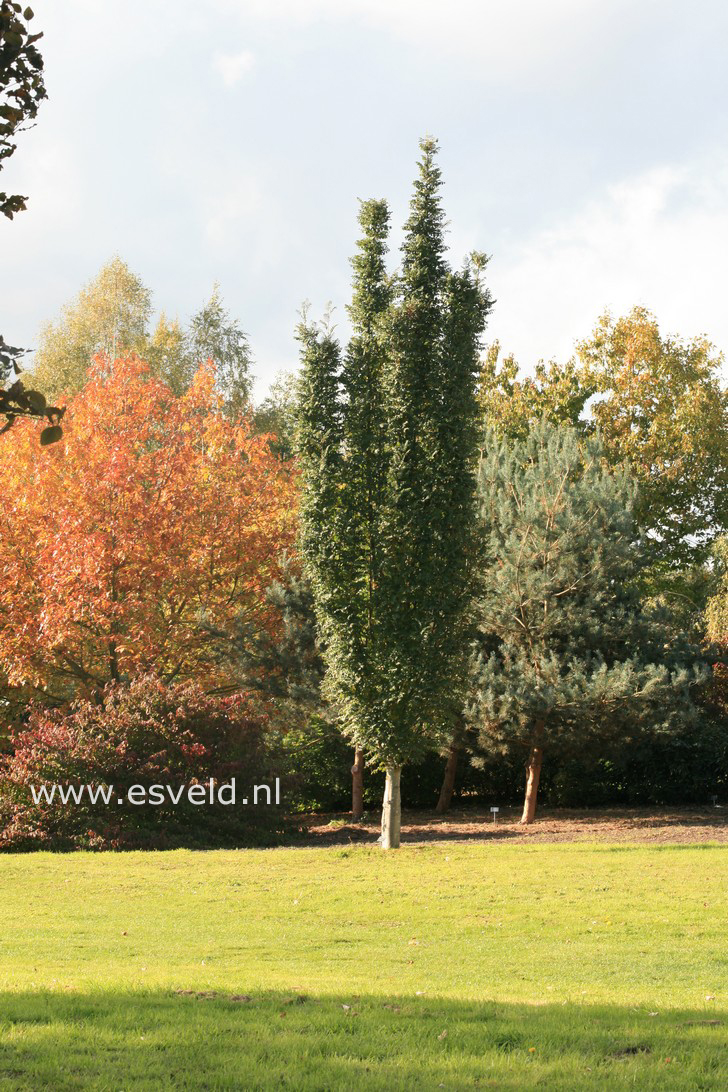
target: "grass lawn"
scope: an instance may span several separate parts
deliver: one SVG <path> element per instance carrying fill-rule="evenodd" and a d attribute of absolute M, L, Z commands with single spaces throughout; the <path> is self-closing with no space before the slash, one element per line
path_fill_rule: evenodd
<path fill-rule="evenodd" d="M 369 847 L 287 850 L 5 856 L 0 861 L 2 912 L 0 919 L 0 1089 L 435 1089 L 728 1089 L 728 855 L 721 846 L 535 845 L 471 845 L 439 843 L 386 853 Z"/>

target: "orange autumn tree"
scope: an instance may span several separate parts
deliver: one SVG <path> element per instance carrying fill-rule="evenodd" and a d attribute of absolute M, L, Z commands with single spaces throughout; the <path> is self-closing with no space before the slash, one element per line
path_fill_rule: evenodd
<path fill-rule="evenodd" d="M 167 681 L 194 679 L 212 687 L 223 678 L 206 630 L 238 618 L 262 628 L 272 624 L 263 592 L 277 571 L 277 556 L 293 542 L 294 483 L 289 469 L 270 453 L 266 437 L 253 435 L 248 423 L 230 423 L 221 413 L 211 364 L 201 368 L 187 394 L 177 399 L 136 356 L 111 362 L 97 357 L 86 386 L 69 404 L 63 443 L 40 453 L 33 424 L 24 422 L 0 442 L 0 667 L 10 688 L 43 690 L 54 700 L 97 693 L 108 683 L 152 672 Z"/>

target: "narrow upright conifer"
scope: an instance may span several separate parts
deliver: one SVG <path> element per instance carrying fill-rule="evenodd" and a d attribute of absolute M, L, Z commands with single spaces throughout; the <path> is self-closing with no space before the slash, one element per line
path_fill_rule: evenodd
<path fill-rule="evenodd" d="M 399 275 L 388 277 L 385 262 L 389 214 L 384 201 L 364 202 L 360 215 L 362 235 L 353 265 L 352 337 L 343 357 L 329 330 L 302 325 L 303 379 L 299 418 L 299 450 L 303 479 L 302 548 L 326 645 L 327 689 L 354 744 L 387 770 L 381 844 L 388 849 L 400 845 L 400 769 L 434 741 L 447 742 L 462 706 L 466 677 L 466 630 L 471 593 L 475 514 L 476 379 L 479 342 L 491 301 L 478 279 L 486 259 L 477 254 L 456 274 L 445 261 L 444 225 L 435 142 L 426 139 L 407 223 Z"/>

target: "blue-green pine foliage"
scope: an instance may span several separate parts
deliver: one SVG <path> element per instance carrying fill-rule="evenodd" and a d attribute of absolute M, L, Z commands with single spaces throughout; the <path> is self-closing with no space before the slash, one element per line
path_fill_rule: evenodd
<path fill-rule="evenodd" d="M 598 436 L 581 439 L 575 429 L 541 421 L 523 441 L 498 438 L 492 429 L 488 432 L 478 474 L 483 546 L 468 718 L 479 729 L 481 745 L 489 751 L 507 751 L 519 745 L 567 756 L 584 755 L 608 742 L 630 742 L 645 732 L 669 733 L 699 716 L 692 698 L 708 676 L 701 654 L 640 600 L 638 576 L 646 559 L 632 515 L 637 488 L 624 467 L 609 468 Z"/>

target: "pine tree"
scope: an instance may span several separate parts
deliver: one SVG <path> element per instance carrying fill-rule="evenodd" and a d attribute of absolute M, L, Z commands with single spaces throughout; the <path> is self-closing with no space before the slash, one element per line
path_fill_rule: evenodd
<path fill-rule="evenodd" d="M 678 641 L 656 615 L 649 614 L 640 604 L 637 578 L 644 559 L 632 517 L 637 488 L 624 468 L 609 469 L 599 437 L 580 440 L 575 429 L 555 426 L 543 421 L 522 441 L 498 440 L 493 430 L 488 434 L 478 480 L 485 543 L 477 615 L 478 636 L 473 659 L 472 692 L 468 710 L 484 748 L 506 750 L 520 745 L 527 755 L 527 781 L 522 823 L 533 821 L 544 752 L 574 753 L 602 745 L 609 738 L 625 742 L 643 730 L 667 732 L 695 714 L 691 694 L 707 673 L 697 651 Z"/>
<path fill-rule="evenodd" d="M 382 824 L 382 846 L 399 846 L 401 767 L 437 741 L 449 741 L 460 709 L 465 685 L 465 633 L 471 588 L 474 516 L 475 385 L 479 340 L 491 299 L 478 280 L 485 259 L 476 255 L 459 274 L 450 271 L 444 258 L 444 232 L 435 142 L 426 139 L 406 230 L 400 276 L 388 278 L 385 263 L 389 214 L 385 202 L 364 202 L 359 217 L 363 235 L 354 261 L 354 293 L 350 313 L 354 333 L 344 356 L 331 330 L 303 323 L 299 334 L 303 348 L 302 395 L 299 410 L 299 446 L 303 484 L 301 542 L 326 650 L 326 686 L 348 736 L 387 772 Z"/>

